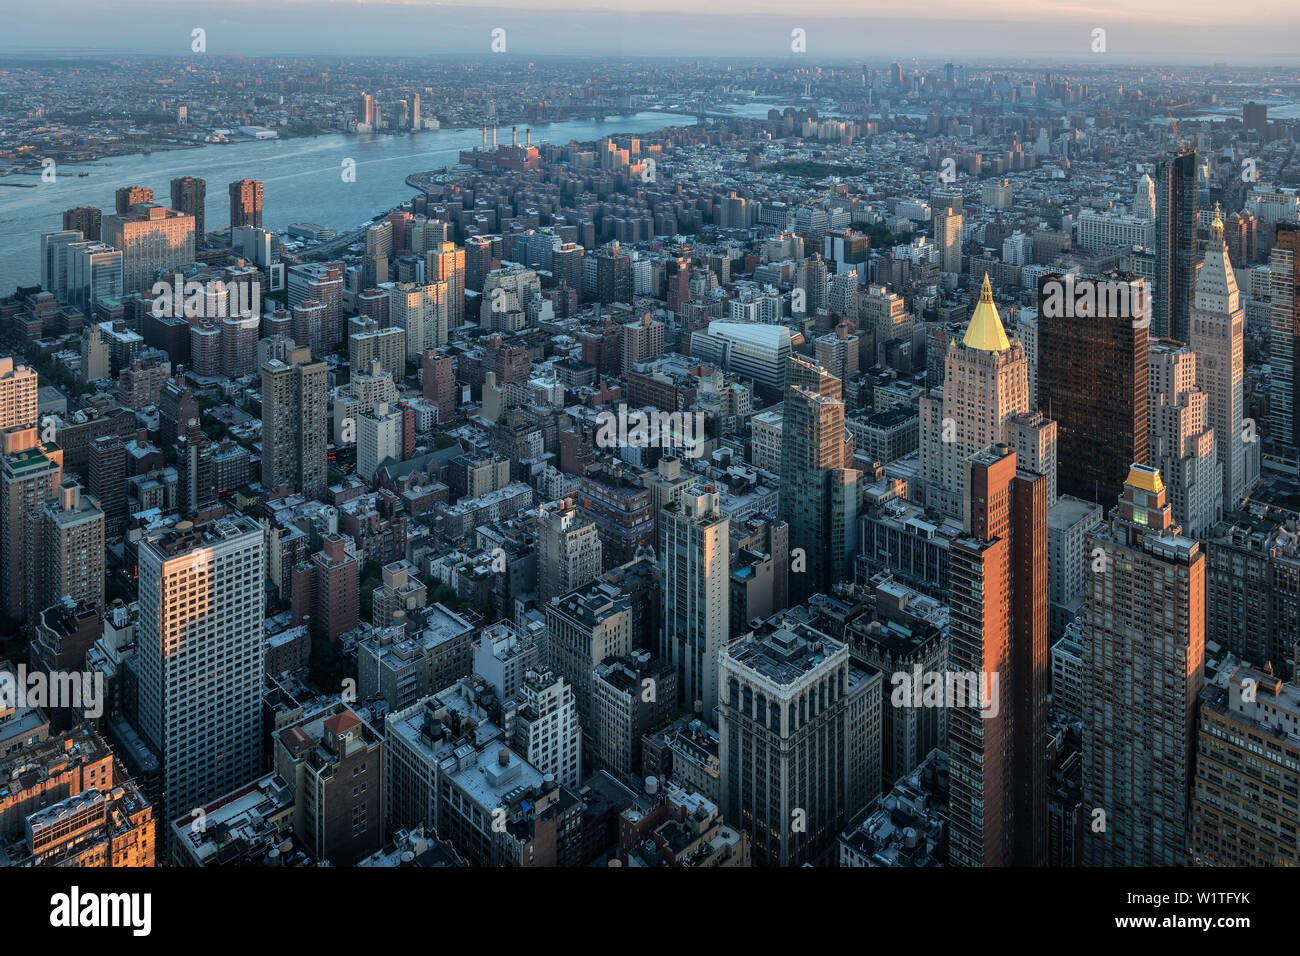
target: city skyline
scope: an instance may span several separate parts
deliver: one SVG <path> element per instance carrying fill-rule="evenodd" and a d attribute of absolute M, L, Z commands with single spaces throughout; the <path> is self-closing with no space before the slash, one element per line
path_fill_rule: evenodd
<path fill-rule="evenodd" d="M 1075 1 L 877 10 L 826 1 L 788 10 L 771 0 L 606 9 L 594 1 L 138 3 L 124 13 L 82 0 L 23 15 L 18 51 L 0 55 L 0 870 L 23 869 L 18 902 L 56 931 L 86 915 L 192 925 L 194 885 L 247 872 L 250 913 L 303 900 L 346 946 L 370 937 L 359 914 L 376 903 L 395 924 L 427 881 L 408 873 L 395 893 L 352 883 L 351 869 L 553 870 L 521 900 L 488 893 L 491 920 L 568 913 L 547 904 L 581 878 L 613 885 L 623 870 L 769 870 L 928 869 L 927 876 L 884 883 L 884 921 L 985 926 L 989 900 L 1050 901 L 1069 929 L 1283 927 L 1287 911 L 1227 864 L 1287 869 L 1300 861 L 1300 65 L 1274 65 L 1300 15 L 1277 1 L 1226 13 L 1206 0 L 1088 8 Z M 157 870 L 106 875 L 132 890 L 115 901 L 73 866 Z"/>

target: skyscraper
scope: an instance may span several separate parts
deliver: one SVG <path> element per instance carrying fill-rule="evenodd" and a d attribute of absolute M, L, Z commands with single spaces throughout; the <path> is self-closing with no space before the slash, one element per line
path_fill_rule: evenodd
<path fill-rule="evenodd" d="M 939 252 L 939 268 L 941 273 L 960 273 L 962 261 L 962 234 L 963 216 L 960 210 L 945 208 L 935 210 L 933 218 L 934 242 Z"/>
<path fill-rule="evenodd" d="M 195 223 L 195 248 L 206 248 L 205 213 L 206 184 L 204 179 L 186 176 L 172 179 L 170 183 L 171 208 L 194 217 Z"/>
<path fill-rule="evenodd" d="M 1196 702 L 1204 681 L 1205 562 L 1200 543 L 1179 533 L 1158 470 L 1134 463 L 1109 523 L 1086 536 L 1086 545 L 1093 558 L 1091 580 L 1082 618 L 1082 647 L 1084 860 L 1088 866 L 1174 866 L 1184 862 L 1192 772 Z"/>
<path fill-rule="evenodd" d="M 718 655 L 730 635 L 729 568 L 729 519 L 722 513 L 716 488 L 706 484 L 699 495 L 683 494 L 678 504 L 665 504 L 660 520 L 660 543 L 664 574 L 662 588 L 663 612 L 663 635 L 660 656 L 674 667 L 678 675 L 679 690 L 687 707 L 694 707 L 698 701 L 707 719 L 718 702 Z"/>
<path fill-rule="evenodd" d="M 780 516 L 790 527 L 791 566 L 790 601 L 797 605 L 816 592 L 830 593 L 836 582 L 853 579 L 852 558 L 856 552 L 858 485 L 860 472 L 853 468 L 853 438 L 844 425 L 844 410 L 840 381 L 810 360 L 793 354 L 789 360 L 789 383 L 785 393 L 782 426 Z"/>
<path fill-rule="evenodd" d="M 443 242 L 425 252 L 426 265 L 425 276 L 430 283 L 445 282 L 449 328 L 454 329 L 464 324 L 465 283 L 466 266 L 465 249 L 450 242 Z"/>
<path fill-rule="evenodd" d="M 221 519 L 204 529 L 183 528 L 147 535 L 139 544 L 139 612 L 135 658 L 139 679 L 138 730 L 161 759 L 166 809 L 162 818 L 171 819 L 255 779 L 261 768 L 262 700 L 264 673 L 264 577 L 263 529 L 252 518 L 241 516 Z"/>
<path fill-rule="evenodd" d="M 1270 376 L 1269 407 L 1272 439 L 1285 447 L 1290 457 L 1296 457 L 1300 444 L 1300 324 L 1300 233 L 1300 222 L 1278 222 L 1276 232 L 1276 241 L 1270 255 Z"/>
<path fill-rule="evenodd" d="M 1224 223 L 1217 207 L 1211 235 L 1197 279 L 1188 341 L 1196 355 L 1197 384 L 1207 393 L 1209 422 L 1215 433 L 1216 458 L 1222 469 L 1221 503 L 1223 512 L 1235 510 L 1258 474 L 1258 445 L 1248 449 L 1243 430 L 1244 402 L 1244 312 L 1224 236 Z"/>
<path fill-rule="evenodd" d="M 1197 153 L 1189 149 L 1159 163 L 1156 186 L 1156 284 L 1151 321 L 1152 335 L 1187 342 L 1194 288 L 1197 233 Z"/>
<path fill-rule="evenodd" d="M 290 365 L 273 358 L 262 366 L 262 483 L 268 490 L 286 486 L 311 498 L 322 496 L 326 490 L 327 466 L 328 369 L 324 362 L 313 360 L 301 349 Z"/>
<path fill-rule="evenodd" d="M 88 469 L 88 489 L 98 500 L 105 517 L 105 532 L 108 537 L 116 536 L 125 524 L 127 516 L 127 446 L 120 436 L 108 435 L 96 439 L 90 443 Z"/>
<path fill-rule="evenodd" d="M 230 210 L 230 223 L 232 228 L 244 226 L 262 227 L 262 216 L 264 184 L 258 180 L 244 179 L 229 184 Z"/>
<path fill-rule="evenodd" d="M 965 700 L 950 699 L 948 749 L 951 759 L 950 864 L 971 866 L 1038 865 L 1045 863 L 1047 764 L 1043 746 L 1050 667 L 1048 615 L 1047 546 L 1048 481 L 1045 476 L 1017 469 L 1015 452 L 1003 444 L 968 458 L 963 534 L 950 547 L 950 666 L 964 686 Z"/>
<path fill-rule="evenodd" d="M 41 238 L 41 287 L 61 300 L 67 300 L 70 247 L 85 240 L 80 231 L 66 230 L 58 232 L 43 234 Z"/>
<path fill-rule="evenodd" d="M 11 619 L 21 623 L 32 620 L 41 608 L 36 607 L 40 525 L 33 517 L 45 502 L 56 496 L 62 474 L 62 451 L 53 445 L 40 443 L 35 426 L 8 428 L 0 436 L 3 445 L 0 449 L 0 578 L 3 582 L 4 612 Z"/>
<path fill-rule="evenodd" d="M 998 444 L 1016 445 L 1012 421 L 1030 412 L 1028 359 L 1021 342 L 1008 339 L 992 296 L 991 283 L 986 275 L 978 302 L 962 340 L 950 340 L 944 359 L 944 382 L 941 390 L 934 390 L 920 399 L 922 478 L 926 487 L 926 502 L 952 517 L 961 514 L 965 494 L 966 460 L 972 455 Z M 1037 432 L 1037 424 L 1025 417 L 1024 429 Z"/>
<path fill-rule="evenodd" d="M 1149 461 L 1163 475 L 1175 521 L 1191 537 L 1200 537 L 1216 524 L 1223 512 L 1221 467 L 1216 454 L 1218 435 L 1209 423 L 1208 396 L 1197 384 L 1197 355 L 1191 349 L 1176 342 L 1161 341 L 1150 346 L 1149 373 Z"/>
<path fill-rule="evenodd" d="M 1146 298 L 1145 284 L 1141 278 L 1066 277 L 1055 273 L 1040 277 L 1038 401 L 1041 409 L 1058 423 L 1058 460 L 1071 463 L 1058 474 L 1058 492 L 1101 503 L 1117 497 L 1130 464 L 1147 462 L 1149 417 L 1148 402 L 1149 329 L 1143 317 L 1125 313 L 1142 312 Z M 1061 286 L 1075 290 L 1076 308 L 1045 307 Z"/>
<path fill-rule="evenodd" d="M 725 647 L 720 660 L 719 751 L 723 817 L 751 838 L 755 865 L 790 866 L 821 863 L 839 834 L 880 790 L 881 673 L 850 655 L 849 646 L 803 623 L 776 618 Z"/>

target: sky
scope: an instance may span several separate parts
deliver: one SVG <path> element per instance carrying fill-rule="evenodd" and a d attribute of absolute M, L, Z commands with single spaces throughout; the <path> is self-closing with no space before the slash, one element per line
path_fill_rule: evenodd
<path fill-rule="evenodd" d="M 792 30 L 803 30 L 809 60 L 966 59 L 1003 63 L 1028 57 L 1085 60 L 1106 57 L 1121 63 L 1237 63 L 1244 65 L 1300 62 L 1300 4 L 1292 0 L 1097 0 L 925 0 L 924 4 L 860 0 L 640 0 L 620 3 L 603 0 L 226 0 L 29 0 L 7 4 L 0 52 L 128 52 L 189 54 L 193 28 L 204 28 L 209 53 L 254 56 L 281 54 L 418 55 L 489 52 L 493 29 L 505 29 L 506 54 L 705 56 L 760 58 L 792 57 Z M 1105 31 L 1105 52 L 1094 51 L 1097 29 Z"/>

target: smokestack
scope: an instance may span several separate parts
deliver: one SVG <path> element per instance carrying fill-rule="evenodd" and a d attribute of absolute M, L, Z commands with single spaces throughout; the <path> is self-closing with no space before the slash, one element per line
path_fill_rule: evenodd
<path fill-rule="evenodd" d="M 517 148 L 517 127 L 512 125 L 512 146 Z"/>
<path fill-rule="evenodd" d="M 526 146 L 531 147 L 531 128 L 526 129 Z"/>
<path fill-rule="evenodd" d="M 497 128 L 495 123 L 492 128 L 492 146 L 494 150 L 497 145 Z"/>
<path fill-rule="evenodd" d="M 482 145 L 484 150 L 488 149 L 487 148 L 487 126 L 485 122 L 482 131 Z"/>

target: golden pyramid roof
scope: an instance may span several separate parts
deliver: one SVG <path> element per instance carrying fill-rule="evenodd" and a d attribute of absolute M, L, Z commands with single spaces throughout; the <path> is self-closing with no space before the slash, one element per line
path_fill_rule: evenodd
<path fill-rule="evenodd" d="M 1163 491 L 1164 487 L 1159 471 L 1153 468 L 1134 463 L 1131 467 L 1125 483 L 1136 488 L 1155 494 Z"/>
<path fill-rule="evenodd" d="M 1008 349 L 1010 345 L 993 299 L 991 285 L 987 272 L 984 277 L 980 300 L 973 313 L 963 340 L 964 344 L 969 347 L 986 351 L 1002 351 Z"/>

